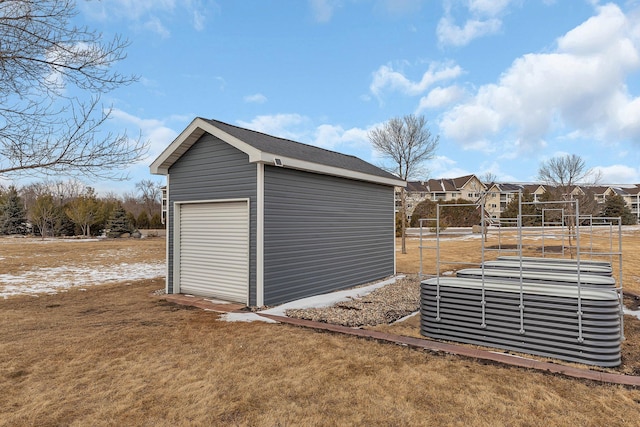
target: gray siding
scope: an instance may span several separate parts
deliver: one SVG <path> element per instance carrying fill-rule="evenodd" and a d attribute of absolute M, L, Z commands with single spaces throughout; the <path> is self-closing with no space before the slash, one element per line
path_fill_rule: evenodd
<path fill-rule="evenodd" d="M 173 292 L 173 212 L 174 202 L 181 201 L 189 201 L 246 198 L 250 198 L 250 238 L 249 305 L 255 305 L 256 301 L 256 232 L 256 198 L 257 178 L 256 165 L 249 163 L 247 155 L 215 137 L 209 134 L 205 134 L 179 159 L 175 163 L 169 170 L 169 180 L 168 263 L 169 271 L 168 284 L 169 292 Z"/>
<path fill-rule="evenodd" d="M 265 182 L 264 301 L 265 305 L 277 304 L 312 295 L 354 286 L 391 275 L 394 271 L 394 191 L 392 187 L 269 166 L 265 166 Z"/>

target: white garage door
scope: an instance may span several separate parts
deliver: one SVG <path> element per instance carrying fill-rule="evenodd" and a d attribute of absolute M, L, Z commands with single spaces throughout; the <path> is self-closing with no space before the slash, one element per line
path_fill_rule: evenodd
<path fill-rule="evenodd" d="M 179 287 L 181 293 L 213 297 L 228 301 L 248 303 L 249 238 L 249 210 L 247 201 L 234 201 L 230 202 L 200 203 L 187 203 L 179 205 L 179 243 L 177 247 Z"/>

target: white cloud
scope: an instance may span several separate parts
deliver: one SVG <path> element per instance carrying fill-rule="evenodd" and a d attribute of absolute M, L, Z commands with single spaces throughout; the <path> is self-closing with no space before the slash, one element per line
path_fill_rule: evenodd
<path fill-rule="evenodd" d="M 247 128 L 271 135 L 296 141 L 339 152 L 356 155 L 367 160 L 361 153 L 365 151 L 371 156 L 371 148 L 367 133 L 377 125 L 373 125 L 365 129 L 356 127 L 346 129 L 339 125 L 325 124 L 316 125 L 311 118 L 298 114 L 259 115 L 250 121 L 237 121 L 238 125 Z"/>
<path fill-rule="evenodd" d="M 205 16 L 201 11 L 196 9 L 192 11 L 194 29 L 197 31 L 203 31 L 205 28 L 206 17 Z"/>
<path fill-rule="evenodd" d="M 89 18 L 102 21 L 119 21 L 124 20 L 130 22 L 139 28 L 156 33 L 165 38 L 170 37 L 169 23 L 174 21 L 179 11 L 185 12 L 187 17 L 191 19 L 193 28 L 197 31 L 202 31 L 205 26 L 207 12 L 217 11 L 219 6 L 214 2 L 210 2 L 205 6 L 201 0 L 187 0 L 183 1 L 169 0 L 105 0 L 98 2 L 78 2 L 79 9 Z"/>
<path fill-rule="evenodd" d="M 85 14 L 95 19 L 107 20 L 117 18 L 124 18 L 130 20 L 138 20 L 151 13 L 161 11 L 173 11 L 176 5 L 176 0 L 106 0 L 96 3 L 85 4 L 82 1 L 79 5 Z"/>
<path fill-rule="evenodd" d="M 430 86 L 438 82 L 456 78 L 461 75 L 463 71 L 460 66 L 450 63 L 442 63 L 432 62 L 422 76 L 420 81 L 414 82 L 410 80 L 403 74 L 399 71 L 394 70 L 391 65 L 384 65 L 374 72 L 372 81 L 370 85 L 370 91 L 379 98 L 384 90 L 398 91 L 407 95 L 415 96 L 425 92 Z"/>
<path fill-rule="evenodd" d="M 293 140 L 299 142 L 309 141 L 311 133 L 310 128 L 310 119 L 302 115 L 293 113 L 291 114 L 259 115 L 249 122 L 238 120 L 237 125 L 260 132 L 279 137 Z"/>
<path fill-rule="evenodd" d="M 250 103 L 254 103 L 261 104 L 266 102 L 267 101 L 267 97 L 260 93 L 257 93 L 252 95 L 248 95 L 243 98 L 245 102 Z"/>
<path fill-rule="evenodd" d="M 309 2 L 314 18 L 317 22 L 324 23 L 330 21 L 333 15 L 334 11 L 336 7 L 340 6 L 340 2 L 335 0 L 309 0 Z"/>
<path fill-rule="evenodd" d="M 444 178 L 450 178 L 468 175 L 472 173 L 465 169 L 458 167 L 456 161 L 446 156 L 438 155 L 435 158 L 427 162 L 425 171 L 427 176 L 421 178 L 431 178 L 435 179 Z"/>
<path fill-rule="evenodd" d="M 500 14 L 508 7 L 512 0 L 468 0 L 469 10 L 473 13 L 489 16 L 495 16 Z"/>
<path fill-rule="evenodd" d="M 162 23 L 158 17 L 153 16 L 143 24 L 143 28 L 157 34 L 161 37 L 166 39 L 170 37 L 171 33 Z"/>
<path fill-rule="evenodd" d="M 437 87 L 433 89 L 425 96 L 420 99 L 419 105 L 415 112 L 418 114 L 425 110 L 430 109 L 440 108 L 444 106 L 449 105 L 459 100 L 463 97 L 465 92 L 463 88 L 455 85 L 447 87 Z"/>
<path fill-rule="evenodd" d="M 439 42 L 445 45 L 464 46 L 468 44 L 473 40 L 480 37 L 498 32 L 501 29 L 502 21 L 497 19 L 481 20 L 471 19 L 466 21 L 463 27 L 457 25 L 448 17 L 443 17 L 439 22 L 436 31 Z"/>
<path fill-rule="evenodd" d="M 316 128 L 314 135 L 314 140 L 313 145 L 332 150 L 340 151 L 338 149 L 345 146 L 359 146 L 363 147 L 369 145 L 368 133 L 369 129 L 353 128 L 345 130 L 342 126 L 336 125 L 322 124 Z"/>
<path fill-rule="evenodd" d="M 480 92 L 473 101 L 455 106 L 454 108 L 447 112 L 438 125 L 446 137 L 463 142 L 463 146 L 469 146 L 476 143 L 489 135 L 495 135 L 500 130 L 503 123 L 500 113 L 489 106 Z"/>
<path fill-rule="evenodd" d="M 635 184 L 640 183 L 640 169 L 634 168 L 624 165 L 612 165 L 610 166 L 598 166 L 593 168 L 593 171 L 600 174 L 601 178 L 600 182 L 604 184 L 609 184 L 613 183 L 618 184 Z"/>
<path fill-rule="evenodd" d="M 146 166 L 149 160 L 155 160 L 166 147 L 177 137 L 178 133 L 166 125 L 165 120 L 153 119 L 144 119 L 133 115 L 118 109 L 111 110 L 111 119 L 117 122 L 122 123 L 125 128 L 130 124 L 138 128 L 142 140 L 148 140 L 150 144 L 148 156 L 143 162 Z M 133 132 L 134 136 L 139 132 Z M 132 132 L 129 133 L 131 137 Z"/>
<path fill-rule="evenodd" d="M 497 83 L 481 86 L 471 99 L 455 107 L 443 115 L 440 126 L 445 137 L 457 140 L 466 148 L 473 148 L 480 141 L 492 140 L 515 141 L 520 149 L 528 150 L 545 145 L 545 138 L 551 134 L 564 133 L 573 138 L 615 140 L 621 137 L 632 139 L 640 138 L 640 99 L 631 97 L 627 89 L 626 80 L 640 68 L 639 40 L 632 35 L 640 23 L 630 21 L 616 5 L 608 5 L 598 9 L 598 14 L 558 39 L 556 51 L 542 54 L 527 54 L 515 60 L 509 69 L 504 72 Z M 597 37 L 584 36 L 585 32 L 597 32 Z"/>
<path fill-rule="evenodd" d="M 457 25 L 454 13 L 458 8 L 460 1 L 450 0 L 444 3 L 445 12 L 443 17 L 439 20 L 436 31 L 439 43 L 443 45 L 464 46 L 468 44 L 475 39 L 481 37 L 499 32 L 502 27 L 502 23 L 501 16 L 514 0 L 467 0 L 462 7 L 468 14 L 463 25 Z"/>

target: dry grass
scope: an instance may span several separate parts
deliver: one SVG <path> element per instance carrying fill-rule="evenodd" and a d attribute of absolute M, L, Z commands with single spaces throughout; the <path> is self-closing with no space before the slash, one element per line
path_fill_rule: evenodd
<path fill-rule="evenodd" d="M 188 425 L 292 426 L 303 425 L 366 425 L 377 426 L 454 425 L 462 426 L 637 425 L 640 414 L 640 390 L 568 379 L 559 376 L 489 364 L 453 356 L 433 354 L 388 344 L 278 324 L 219 322 L 215 313 L 180 308 L 148 294 L 164 285 L 157 279 L 125 284 L 103 285 L 40 297 L 20 296 L 0 301 L 0 426 L 103 425 L 177 426 Z M 133 246 L 147 262 L 165 257 L 163 245 L 153 240 L 96 242 L 95 250 L 128 250 Z M 0 244 L 0 256 L 10 260 L 12 251 L 24 250 L 35 260 L 46 257 L 52 245 L 34 245 L 29 249 Z M 77 262 L 76 257 L 98 258 L 87 255 L 89 246 L 81 250 L 64 248 L 78 243 L 60 243 L 59 254 L 66 254 L 58 262 Z"/>

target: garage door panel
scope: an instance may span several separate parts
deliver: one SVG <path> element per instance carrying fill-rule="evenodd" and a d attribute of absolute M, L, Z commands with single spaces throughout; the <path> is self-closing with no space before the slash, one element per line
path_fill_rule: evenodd
<path fill-rule="evenodd" d="M 211 297 L 248 304 L 249 236 L 249 223 L 248 202 L 190 203 L 180 204 L 179 233 L 179 280 L 180 292 Z"/>
<path fill-rule="evenodd" d="M 228 258 L 235 259 L 239 256 L 244 256 L 246 252 L 239 248 L 236 250 L 227 250 L 227 248 L 221 248 L 221 250 L 215 248 L 205 247 L 201 248 L 203 249 L 190 249 L 182 254 L 182 260 L 189 261 L 190 258 L 206 259 L 215 262 L 216 259 L 224 259 Z M 218 258 L 212 259 L 212 253 L 216 254 Z"/>
<path fill-rule="evenodd" d="M 221 275 L 231 274 L 235 276 L 244 275 L 243 268 L 245 264 L 240 262 L 236 262 L 231 259 L 224 260 L 221 262 L 209 262 L 205 259 L 200 258 L 199 260 L 183 262 L 181 270 L 182 275 L 189 274 L 196 274 L 190 272 L 189 269 L 201 269 L 202 273 L 197 274 L 205 274 L 211 277 L 212 274 Z M 225 270 L 233 270 L 238 272 L 236 273 L 229 273 Z M 203 262 L 207 262 L 207 266 L 203 266 Z M 224 268 L 228 266 L 230 268 Z"/>

